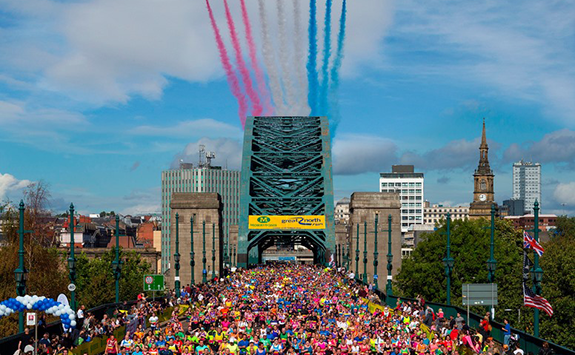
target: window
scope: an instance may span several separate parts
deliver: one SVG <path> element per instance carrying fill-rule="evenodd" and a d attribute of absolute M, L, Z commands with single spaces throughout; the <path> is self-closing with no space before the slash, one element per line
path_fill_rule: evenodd
<path fill-rule="evenodd" d="M 382 185 L 381 183 L 382 187 L 386 187 L 389 185 L 386 183 L 382 183 Z"/>

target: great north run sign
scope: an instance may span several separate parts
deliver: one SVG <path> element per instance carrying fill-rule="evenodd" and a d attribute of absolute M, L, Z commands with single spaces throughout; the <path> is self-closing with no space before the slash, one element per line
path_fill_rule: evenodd
<path fill-rule="evenodd" d="M 249 229 L 254 230 L 271 230 L 275 229 L 292 230 L 310 230 L 325 229 L 325 215 L 284 216 L 251 215 L 249 215 Z"/>

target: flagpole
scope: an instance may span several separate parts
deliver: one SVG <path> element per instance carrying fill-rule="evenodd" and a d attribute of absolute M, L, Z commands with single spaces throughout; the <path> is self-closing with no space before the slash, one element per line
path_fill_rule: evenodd
<path fill-rule="evenodd" d="M 532 272 L 534 284 L 533 285 L 533 292 L 537 295 L 541 295 L 541 283 L 542 279 L 543 271 L 539 265 L 539 257 L 538 253 L 534 250 L 534 264 Z M 539 204 L 537 200 L 535 200 L 534 207 L 534 238 L 536 243 L 540 242 L 539 241 Z M 539 314 L 540 312 L 538 308 L 534 308 L 534 336 L 539 338 Z"/>

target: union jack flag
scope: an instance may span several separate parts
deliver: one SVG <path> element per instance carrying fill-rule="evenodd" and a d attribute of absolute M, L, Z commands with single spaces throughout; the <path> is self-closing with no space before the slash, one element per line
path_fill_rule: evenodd
<path fill-rule="evenodd" d="M 524 249 L 528 249 L 530 248 L 534 250 L 539 256 L 543 255 L 544 251 L 543 247 L 533 238 L 532 238 L 525 230 L 523 234 L 524 238 Z"/>

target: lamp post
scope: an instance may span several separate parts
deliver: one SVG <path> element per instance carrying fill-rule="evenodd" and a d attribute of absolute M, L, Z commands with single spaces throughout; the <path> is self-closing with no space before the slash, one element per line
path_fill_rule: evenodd
<path fill-rule="evenodd" d="M 454 259 L 450 255 L 450 232 L 451 214 L 447 212 L 446 225 L 447 243 L 447 247 L 446 258 L 442 259 L 445 267 L 446 281 L 446 304 L 451 306 L 451 277 L 452 271 L 454 264 Z"/>
<path fill-rule="evenodd" d="M 70 209 L 70 254 L 68 259 L 69 273 L 69 277 L 71 284 L 74 284 L 76 276 L 76 259 L 74 253 L 74 243 L 75 245 L 74 236 L 75 223 L 74 216 L 74 206 L 71 202 Z M 71 298 L 70 305 L 72 310 L 76 311 L 75 288 L 72 288 L 75 290 L 71 292 Z"/>
<path fill-rule="evenodd" d="M 358 267 L 359 261 L 359 241 L 360 235 L 359 237 L 359 232 L 360 226 L 359 228 L 359 223 L 357 223 L 357 229 L 356 238 L 357 236 L 356 243 L 356 255 L 355 259 L 356 263 L 356 270 L 355 274 L 357 279 L 359 279 L 359 271 Z"/>
<path fill-rule="evenodd" d="M 27 271 L 24 264 L 24 256 L 25 252 L 24 247 L 24 234 L 29 231 L 24 231 L 24 214 L 25 206 L 22 200 L 19 205 L 19 249 L 18 253 L 19 261 L 19 265 L 15 272 L 15 278 L 17 285 L 17 296 L 25 296 L 26 292 Z M 19 331 L 20 333 L 24 332 L 24 312 L 19 312 Z"/>
<path fill-rule="evenodd" d="M 392 222 L 392 217 L 390 213 L 388 216 L 388 243 L 387 266 L 388 273 L 387 277 L 387 281 L 386 292 L 388 297 L 393 295 L 392 288 L 392 267 L 393 269 L 392 263 L 393 259 L 392 248 L 392 239 L 391 241 L 392 234 L 392 230 L 391 226 Z"/>
<path fill-rule="evenodd" d="M 490 257 L 488 261 L 487 260 L 488 278 L 489 282 L 492 283 L 496 280 L 495 279 L 496 261 L 494 257 L 494 242 L 495 220 L 495 207 L 493 204 L 491 207 L 491 216 L 490 239 Z"/>
<path fill-rule="evenodd" d="M 202 263 L 203 261 L 202 278 L 202 282 L 205 283 L 206 283 L 207 279 L 206 278 L 207 274 L 206 265 L 206 238 L 205 240 L 206 235 L 205 224 L 205 219 L 202 224 L 203 230 L 203 256 Z"/>
<path fill-rule="evenodd" d="M 232 255 L 233 265 L 235 266 L 237 265 L 236 260 L 236 246 L 233 246 L 233 251 Z"/>
<path fill-rule="evenodd" d="M 536 253 L 534 253 L 534 262 L 532 271 L 533 283 L 533 292 L 537 295 L 541 295 L 542 288 L 541 285 L 543 275 L 543 271 L 539 264 L 539 255 Z M 537 200 L 535 200 L 534 207 L 534 238 L 537 243 L 539 240 L 539 204 Z M 534 312 L 534 336 L 539 338 L 539 309 L 535 307 Z"/>
<path fill-rule="evenodd" d="M 375 288 L 377 291 L 378 287 L 378 278 L 377 274 L 378 258 L 378 214 L 376 211 L 375 218 L 374 241 L 374 258 L 373 262 L 374 268 L 374 280 Z"/>
<path fill-rule="evenodd" d="M 363 281 L 364 285 L 367 285 L 368 281 L 367 274 L 367 253 L 368 255 L 367 248 L 367 221 L 365 221 L 364 224 L 364 243 L 363 262 L 364 266 Z"/>
<path fill-rule="evenodd" d="M 216 278 L 215 277 L 215 258 L 216 260 L 215 253 L 215 223 L 213 223 L 212 244 L 212 279 Z"/>
<path fill-rule="evenodd" d="M 122 262 L 119 258 L 119 217 L 120 216 L 116 215 L 115 220 L 115 234 L 116 242 L 115 255 L 115 259 L 112 263 L 112 266 L 115 278 L 115 302 L 119 304 L 119 282 L 121 274 Z"/>
<path fill-rule="evenodd" d="M 180 263 L 179 242 L 179 213 L 176 213 L 175 217 L 176 223 L 176 239 L 175 244 L 176 248 L 174 256 L 175 268 L 175 280 L 176 298 L 180 298 L 180 286 L 181 288 L 180 281 L 179 271 L 180 269 Z"/>
<path fill-rule="evenodd" d="M 190 218 L 190 227 L 191 233 L 190 231 L 191 241 L 190 261 L 191 271 L 191 285 L 195 285 L 195 277 L 194 272 L 195 262 L 194 241 L 194 230 L 193 232 L 194 220 L 192 215 Z"/>
<path fill-rule="evenodd" d="M 337 258 L 336 265 L 339 267 L 341 267 L 342 262 L 341 253 L 341 244 L 338 244 L 337 247 Z"/>

